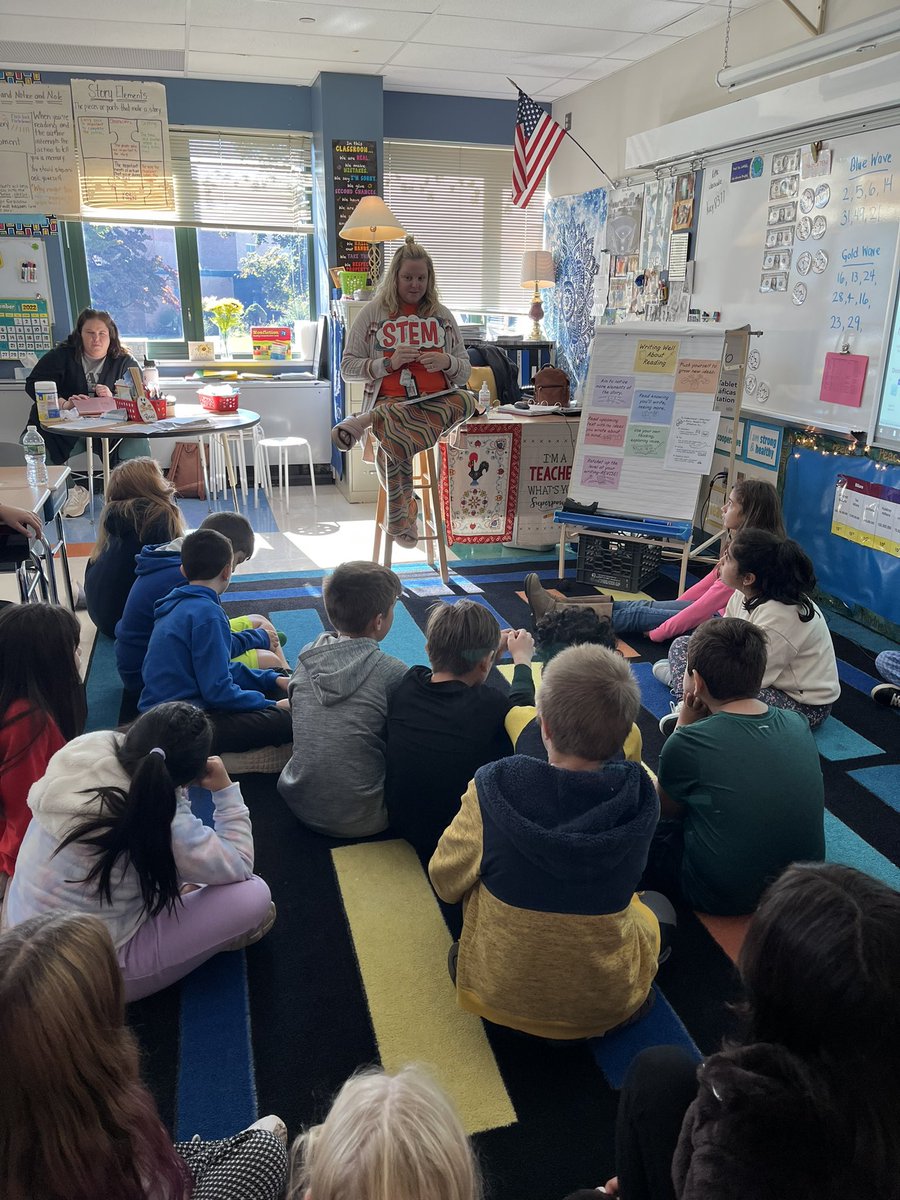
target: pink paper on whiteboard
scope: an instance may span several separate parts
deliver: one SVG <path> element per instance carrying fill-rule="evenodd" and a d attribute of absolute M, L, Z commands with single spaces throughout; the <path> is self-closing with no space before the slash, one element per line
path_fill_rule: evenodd
<path fill-rule="evenodd" d="M 866 355 L 839 353 L 826 353 L 820 395 L 821 402 L 857 408 L 861 407 L 865 381 L 869 359 Z"/>

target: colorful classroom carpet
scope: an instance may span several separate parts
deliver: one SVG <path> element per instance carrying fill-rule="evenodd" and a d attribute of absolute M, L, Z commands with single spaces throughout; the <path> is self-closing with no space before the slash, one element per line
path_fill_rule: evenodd
<path fill-rule="evenodd" d="M 278 907 L 278 923 L 264 940 L 244 953 L 221 955 L 176 987 L 132 1006 L 128 1012 L 143 1047 L 145 1071 L 165 1119 L 179 1136 L 219 1136 L 246 1125 L 258 1113 L 278 1112 L 292 1133 L 322 1117 L 336 1088 L 362 1064 L 428 1062 L 454 1097 L 483 1163 L 490 1200 L 556 1200 L 578 1186 L 595 1186 L 612 1174 L 614 1121 L 618 1089 L 631 1058 L 649 1044 L 682 1044 L 698 1056 L 713 1051 L 735 1025 L 727 1005 L 740 995 L 733 964 L 746 925 L 742 919 L 716 920 L 681 911 L 674 953 L 658 974 L 654 1009 L 633 1028 L 604 1039 L 560 1049 L 486 1025 L 458 1010 L 444 964 L 457 914 L 438 904 L 410 848 L 387 835 L 354 843 L 317 836 L 300 826 L 277 796 L 274 776 L 248 775 L 241 781 L 254 821 L 258 872 L 269 882 Z M 828 857 L 855 865 L 900 888 L 900 728 L 895 715 L 868 700 L 874 652 L 835 634 L 844 693 L 817 737 L 826 781 Z M 521 594 L 523 572 L 536 569 L 548 587 L 556 581 L 556 563 L 532 558 L 455 563 L 448 587 L 427 566 L 400 567 L 404 593 L 384 648 L 409 663 L 424 662 L 424 625 L 431 605 L 470 597 L 492 609 L 502 625 L 527 626 L 530 614 Z M 320 572 L 287 576 L 241 576 L 225 596 L 227 613 L 268 612 L 288 636 L 289 659 L 325 626 Z M 647 764 L 655 768 L 662 740 L 656 722 L 671 698 L 650 672 L 662 649 L 641 638 L 632 638 L 628 653 L 640 682 L 644 707 L 639 720 Z M 88 682 L 92 727 L 115 724 L 120 700 L 110 642 L 101 638 L 96 645 Z M 675 594 L 672 580 L 664 576 L 649 589 L 658 598 Z"/>

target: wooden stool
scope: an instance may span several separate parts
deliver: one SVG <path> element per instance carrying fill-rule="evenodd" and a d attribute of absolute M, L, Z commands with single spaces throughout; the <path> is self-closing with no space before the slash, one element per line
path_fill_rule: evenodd
<path fill-rule="evenodd" d="M 439 491 L 439 481 L 434 446 L 417 454 L 413 460 L 413 488 L 419 503 L 419 516 L 422 528 L 420 539 L 426 543 L 426 561 L 439 572 L 441 580 L 446 584 L 449 579 L 446 550 L 445 530 L 441 514 Z M 383 530 L 382 525 L 386 518 L 387 500 L 385 489 L 379 485 L 376 507 L 374 540 L 372 559 L 390 568 L 392 560 L 393 538 Z M 437 548 L 437 563 L 434 552 L 435 544 Z"/>

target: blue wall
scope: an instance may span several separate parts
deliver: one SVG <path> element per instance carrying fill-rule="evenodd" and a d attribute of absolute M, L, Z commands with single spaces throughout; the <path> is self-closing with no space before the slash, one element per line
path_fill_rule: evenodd
<path fill-rule="evenodd" d="M 499 100 L 470 97 L 384 91 L 384 137 L 390 138 L 507 146 L 512 146 L 517 104 L 517 99 Z"/>

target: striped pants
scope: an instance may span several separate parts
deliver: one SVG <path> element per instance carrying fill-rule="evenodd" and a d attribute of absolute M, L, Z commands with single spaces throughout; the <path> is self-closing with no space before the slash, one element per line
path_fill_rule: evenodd
<path fill-rule="evenodd" d="M 416 454 L 435 445 L 442 436 L 457 424 L 473 416 L 478 407 L 477 399 L 471 392 L 459 391 L 432 399 L 425 397 L 415 403 L 381 401 L 374 409 L 371 429 L 376 441 L 375 465 L 379 481 L 386 493 L 387 533 L 392 536 L 416 532 L 418 509 L 412 486 L 413 473 L 412 460 Z"/>

